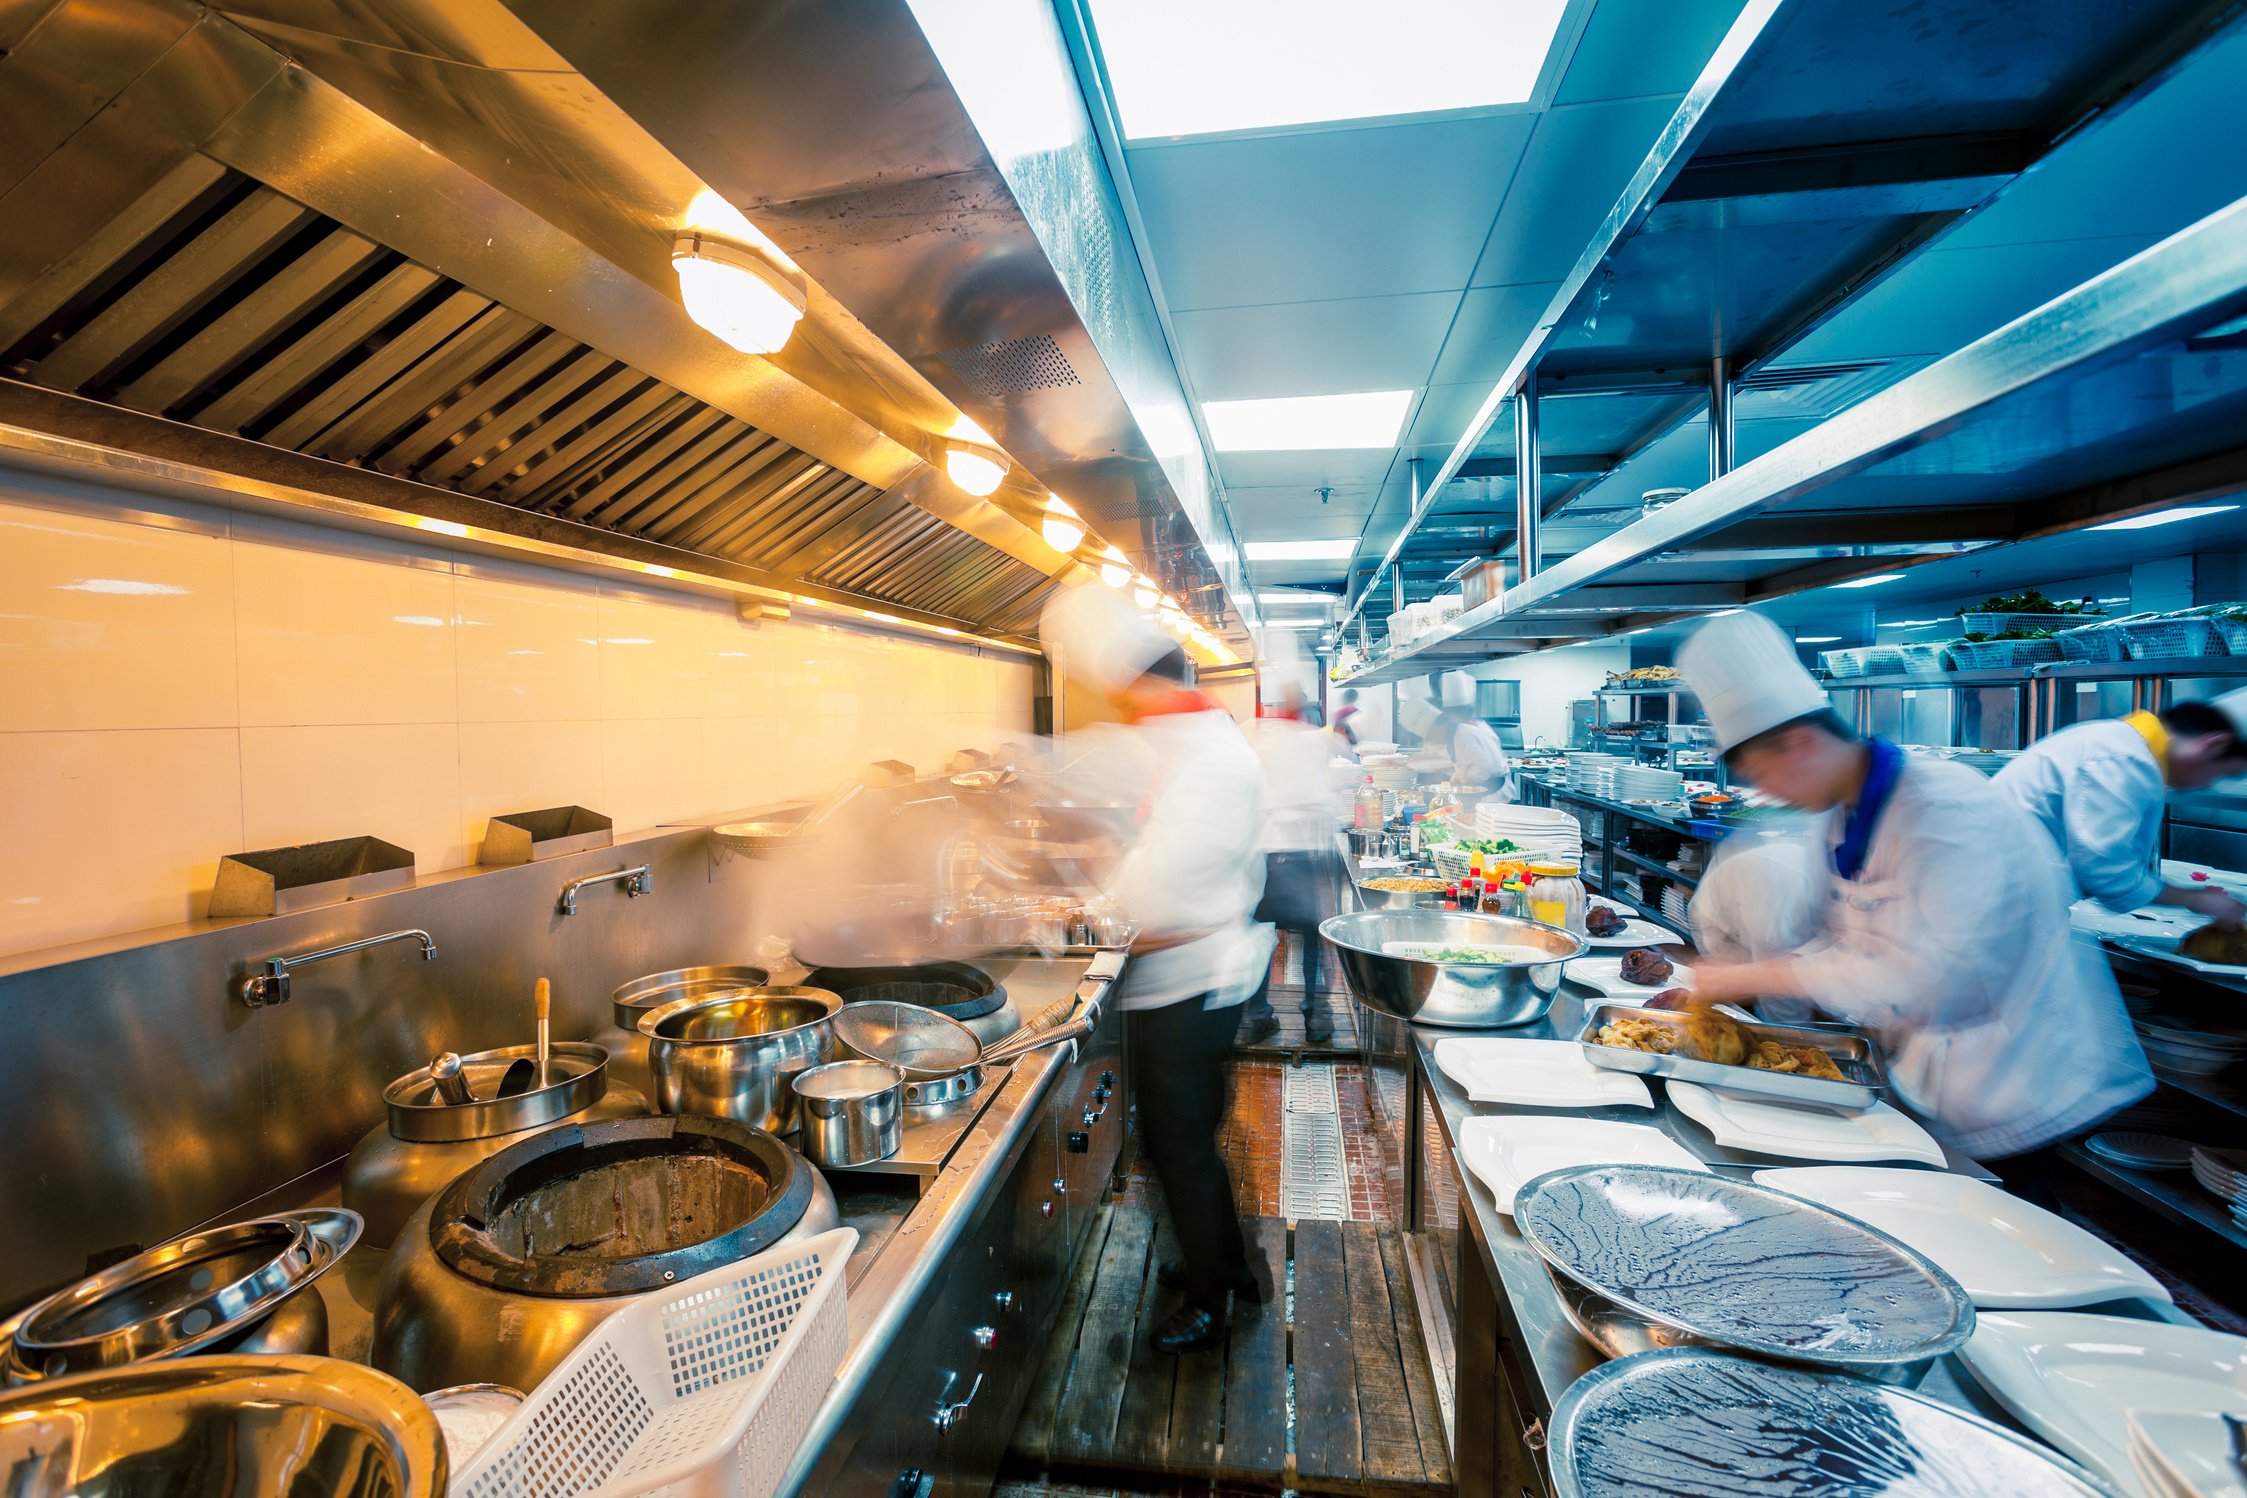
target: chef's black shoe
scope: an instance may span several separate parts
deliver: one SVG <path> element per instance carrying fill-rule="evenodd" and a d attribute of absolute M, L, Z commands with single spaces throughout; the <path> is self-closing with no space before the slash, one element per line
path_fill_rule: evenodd
<path fill-rule="evenodd" d="M 1165 1260 L 1158 1265 L 1157 1274 L 1158 1283 L 1167 1289 L 1180 1290 L 1187 1288 L 1187 1270 L 1183 1262 L 1178 1260 Z M 1264 1297 L 1263 1287 L 1252 1271 L 1243 1269 L 1241 1278 L 1231 1286 L 1232 1293 L 1242 1301 L 1261 1302 Z"/>
<path fill-rule="evenodd" d="M 1268 1013 L 1245 1019 L 1236 1033 L 1235 1044 L 1239 1046 L 1249 1046 L 1260 1045 L 1273 1039 L 1278 1035 L 1280 1028 L 1276 1015 Z"/>
<path fill-rule="evenodd" d="M 1305 1014 L 1306 1039 L 1309 1044 L 1322 1045 L 1331 1043 L 1334 1037 L 1334 1027 L 1331 1015 L 1325 1009 L 1306 1009 Z"/>
<path fill-rule="evenodd" d="M 1177 1308 L 1152 1331 L 1149 1337 L 1149 1345 L 1156 1353 L 1177 1355 L 1214 1347 L 1222 1343 L 1227 1332 L 1223 1316 L 1190 1304 Z"/>

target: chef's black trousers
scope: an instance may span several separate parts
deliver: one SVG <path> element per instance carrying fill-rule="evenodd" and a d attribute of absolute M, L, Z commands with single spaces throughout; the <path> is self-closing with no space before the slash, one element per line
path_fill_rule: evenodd
<path fill-rule="evenodd" d="M 1182 1254 L 1188 1301 L 1223 1315 L 1229 1290 L 1250 1276 L 1244 1241 L 1218 1136 L 1226 1105 L 1225 1063 L 1242 1013 L 1241 1005 L 1205 1009 L 1206 994 L 1162 1006 L 1128 1012 L 1131 1079 L 1137 1095 L 1137 1123 L 1142 1147 L 1161 1184 Z"/>
<path fill-rule="evenodd" d="M 1288 851 L 1267 853 L 1264 891 L 1253 919 L 1274 925 L 1282 932 L 1294 935 L 1300 946 L 1304 980 L 1302 1006 L 1305 1015 L 1317 1013 L 1322 942 L 1318 927 L 1326 908 L 1326 890 L 1333 881 L 1333 856 L 1330 852 Z M 1247 1002 L 1246 1017 L 1252 1020 L 1273 1016 L 1269 995 L 1272 970 L 1268 967 L 1263 981 Z"/>

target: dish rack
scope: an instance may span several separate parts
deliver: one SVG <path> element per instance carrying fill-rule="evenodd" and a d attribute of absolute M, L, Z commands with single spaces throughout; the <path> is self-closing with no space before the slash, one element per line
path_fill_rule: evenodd
<path fill-rule="evenodd" d="M 615 1313 L 553 1371 L 450 1482 L 452 1498 L 770 1498 L 811 1426 L 846 1351 L 848 1335 L 844 1274 L 858 1232 L 845 1227 L 779 1247 L 684 1281 L 669 1295 L 645 1297 Z"/>
<path fill-rule="evenodd" d="M 2218 633 L 2214 621 L 2206 616 L 2169 616 L 2119 624 L 2118 629 L 2129 657 L 2134 660 L 2184 658 L 2226 654 L 2226 638 Z"/>

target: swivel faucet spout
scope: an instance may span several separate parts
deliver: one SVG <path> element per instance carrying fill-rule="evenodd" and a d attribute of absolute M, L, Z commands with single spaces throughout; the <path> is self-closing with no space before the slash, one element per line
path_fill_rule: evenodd
<path fill-rule="evenodd" d="M 264 973 L 246 977 L 241 984 L 241 998 L 250 1008 L 289 1002 L 291 995 L 291 973 L 293 969 L 342 955 L 402 940 L 419 941 L 424 960 L 434 960 L 436 946 L 429 933 L 420 929 L 406 929 L 349 942 L 309 953 L 267 959 Z"/>
<path fill-rule="evenodd" d="M 652 868 L 648 863 L 639 866 L 571 880 L 563 887 L 558 902 L 560 913 L 566 916 L 577 914 L 577 898 L 580 890 L 593 885 L 611 882 L 622 882 L 627 895 L 634 898 L 652 892 Z"/>

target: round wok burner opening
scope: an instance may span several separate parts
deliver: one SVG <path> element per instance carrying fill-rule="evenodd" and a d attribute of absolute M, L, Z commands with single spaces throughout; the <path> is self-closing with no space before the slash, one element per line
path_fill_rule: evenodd
<path fill-rule="evenodd" d="M 976 1019 L 995 1012 L 1007 1002 L 1006 991 L 990 973 L 978 967 L 961 962 L 933 962 L 914 965 L 881 967 L 822 967 L 813 971 L 805 983 L 837 993 L 846 1004 L 868 1001 L 891 1001 L 930 1009 L 957 1020 Z"/>
<path fill-rule="evenodd" d="M 520 1257 L 632 1258 L 693 1247 L 754 1220 L 774 1195 L 766 1178 L 733 1162 L 704 1154 L 608 1162 L 534 1187 L 506 1202 L 489 1226 L 490 1239 L 501 1251 Z"/>

